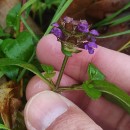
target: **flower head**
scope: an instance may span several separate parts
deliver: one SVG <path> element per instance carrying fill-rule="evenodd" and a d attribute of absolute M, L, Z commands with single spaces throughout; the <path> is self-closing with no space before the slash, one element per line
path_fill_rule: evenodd
<path fill-rule="evenodd" d="M 62 46 L 62 51 L 64 54 L 69 51 L 71 53 L 76 53 L 80 52 L 77 47 L 80 47 L 84 45 L 84 48 L 90 53 L 88 54 L 93 54 L 95 49 L 97 48 L 96 40 L 96 36 L 100 35 L 99 34 L 97 30 L 93 29 L 91 29 L 87 21 L 85 20 L 75 20 L 72 18 L 66 16 L 59 24 L 57 23 L 52 24 L 53 28 L 51 31 L 58 39 L 61 42 Z"/>

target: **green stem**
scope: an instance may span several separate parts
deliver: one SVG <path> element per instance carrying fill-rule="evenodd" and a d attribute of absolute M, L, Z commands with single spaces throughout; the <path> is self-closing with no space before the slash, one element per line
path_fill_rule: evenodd
<path fill-rule="evenodd" d="M 17 20 L 16 33 L 16 37 L 19 35 L 20 31 L 20 17 L 21 16 L 17 15 L 17 19 L 15 20 Z"/>
<path fill-rule="evenodd" d="M 120 52 L 125 49 L 126 49 L 129 44 L 130 46 L 130 41 L 128 42 L 118 50 Z"/>
<path fill-rule="evenodd" d="M 51 25 L 52 23 L 57 22 L 62 15 L 69 6 L 73 1 L 74 0 L 68 0 L 64 5 L 59 12 L 58 14 L 57 12 L 57 14 L 53 19 L 50 25 L 44 35 L 46 35 L 50 33 L 50 32 L 53 27 Z"/>
<path fill-rule="evenodd" d="M 36 42 L 40 41 L 39 40 L 39 39 L 35 34 L 31 28 L 30 28 L 25 19 L 21 16 L 21 20 L 31 35 L 32 35 Z"/>
<path fill-rule="evenodd" d="M 58 78 L 56 84 L 56 91 L 59 87 L 60 83 L 64 70 L 69 57 L 65 55 L 62 65 Z"/>
<path fill-rule="evenodd" d="M 23 69 L 19 75 L 17 79 L 17 82 L 19 82 L 22 78 L 26 72 L 26 69 Z M 34 49 L 33 53 L 28 62 L 29 64 L 34 58 L 35 54 L 35 50 Z"/>

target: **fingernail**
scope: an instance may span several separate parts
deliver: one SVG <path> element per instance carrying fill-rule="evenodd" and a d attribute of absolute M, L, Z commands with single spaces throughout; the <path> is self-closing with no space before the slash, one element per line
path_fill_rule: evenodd
<path fill-rule="evenodd" d="M 29 101 L 26 106 L 25 111 L 25 121 L 28 129 L 31 130 L 45 130 L 60 116 L 68 110 L 68 106 L 67 104 L 60 95 L 50 91 L 45 91 L 36 95 L 32 98 Z"/>

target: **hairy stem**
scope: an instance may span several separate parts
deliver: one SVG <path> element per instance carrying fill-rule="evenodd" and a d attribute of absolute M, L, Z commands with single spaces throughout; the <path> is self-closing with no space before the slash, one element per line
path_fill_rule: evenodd
<path fill-rule="evenodd" d="M 59 88 L 60 82 L 63 75 L 64 70 L 69 57 L 65 55 L 62 65 L 58 78 L 56 84 L 56 90 Z"/>

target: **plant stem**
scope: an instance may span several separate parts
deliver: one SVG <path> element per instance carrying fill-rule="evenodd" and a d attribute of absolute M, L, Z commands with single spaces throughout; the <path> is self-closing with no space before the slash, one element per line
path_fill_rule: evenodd
<path fill-rule="evenodd" d="M 130 41 L 128 42 L 118 50 L 120 52 L 125 49 L 126 49 L 129 44 L 130 46 Z"/>
<path fill-rule="evenodd" d="M 39 39 L 33 31 L 29 26 L 26 21 L 23 17 L 21 17 L 21 21 L 22 21 L 29 32 L 33 37 L 37 43 L 39 40 Z"/>
<path fill-rule="evenodd" d="M 26 69 L 23 69 L 19 75 L 17 79 L 17 82 L 19 82 L 22 78 L 24 75 L 26 71 Z M 34 49 L 33 53 L 28 62 L 29 64 L 34 58 L 35 54 L 35 50 Z"/>
<path fill-rule="evenodd" d="M 63 75 L 64 70 L 69 57 L 65 55 L 62 65 L 58 78 L 56 84 L 56 90 L 59 88 L 60 82 Z"/>

